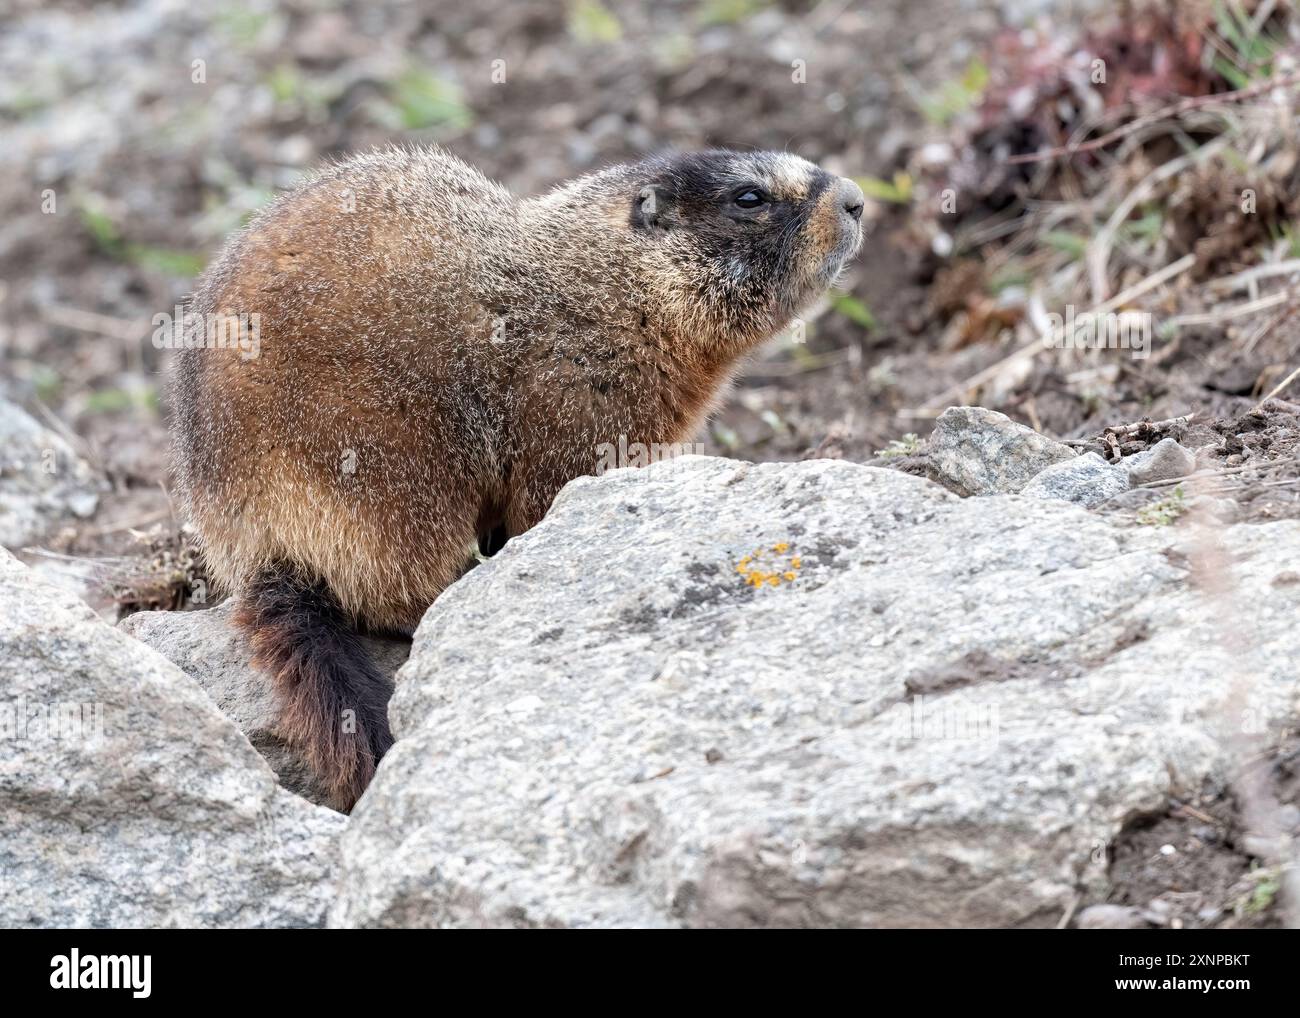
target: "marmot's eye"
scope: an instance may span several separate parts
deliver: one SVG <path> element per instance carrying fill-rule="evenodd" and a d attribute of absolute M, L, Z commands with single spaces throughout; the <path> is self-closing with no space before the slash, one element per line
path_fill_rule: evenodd
<path fill-rule="evenodd" d="M 744 209 L 755 209 L 770 202 L 770 198 L 762 189 L 752 188 L 744 191 L 736 196 L 733 200 L 735 205 Z"/>

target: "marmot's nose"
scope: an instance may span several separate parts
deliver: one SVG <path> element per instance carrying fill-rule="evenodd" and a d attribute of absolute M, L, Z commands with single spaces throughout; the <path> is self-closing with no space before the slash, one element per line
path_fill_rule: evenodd
<path fill-rule="evenodd" d="M 856 221 L 861 219 L 863 211 L 865 198 L 862 190 L 853 180 L 846 178 L 841 178 L 839 185 L 839 197 L 843 211 Z"/>

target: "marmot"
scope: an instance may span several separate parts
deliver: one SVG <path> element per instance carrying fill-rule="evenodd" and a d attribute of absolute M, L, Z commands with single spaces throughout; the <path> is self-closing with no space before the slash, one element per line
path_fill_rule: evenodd
<path fill-rule="evenodd" d="M 351 808 L 391 742 L 386 707 L 390 690 L 356 639 L 358 630 L 411 632 L 439 593 L 464 572 L 478 549 L 536 525 L 566 481 L 594 471 L 603 443 L 677 444 L 691 439 L 742 355 L 779 331 L 828 288 L 861 245 L 862 190 L 789 153 L 716 150 L 670 154 L 584 176 L 540 196 L 520 199 L 444 151 L 393 149 L 364 154 L 324 170 L 262 210 L 228 245 L 197 286 L 186 321 L 208 324 L 207 335 L 182 342 L 172 382 L 173 464 L 180 501 L 202 547 L 211 578 L 239 597 L 238 619 L 281 693 L 284 735 L 305 748 L 340 809 Z M 213 320 L 238 320 L 253 342 L 213 342 Z"/>

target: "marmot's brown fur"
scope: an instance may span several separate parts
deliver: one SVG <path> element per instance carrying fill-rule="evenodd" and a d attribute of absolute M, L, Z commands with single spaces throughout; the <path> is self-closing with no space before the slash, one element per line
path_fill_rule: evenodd
<path fill-rule="evenodd" d="M 538 197 L 519 199 L 445 152 L 392 150 L 366 154 L 327 169 L 268 207 L 231 243 L 203 279 L 189 307 L 200 323 L 244 314 L 244 346 L 191 340 L 177 359 L 173 388 L 174 460 L 178 488 L 214 579 L 240 596 L 239 617 L 284 697 L 284 732 L 307 749 L 341 809 L 353 804 L 391 740 L 386 714 L 387 688 L 356 639 L 357 628 L 410 631 L 442 589 L 463 573 L 480 543 L 521 533 L 539 521 L 567 480 L 595 472 L 601 443 L 679 443 L 691 439 L 741 355 L 774 334 L 827 288 L 860 245 L 861 190 L 790 154 L 716 151 L 670 155 L 585 176 Z"/>

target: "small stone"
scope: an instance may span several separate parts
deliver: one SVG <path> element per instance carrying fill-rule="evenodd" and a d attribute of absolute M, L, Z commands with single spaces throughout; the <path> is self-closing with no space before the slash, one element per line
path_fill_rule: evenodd
<path fill-rule="evenodd" d="M 929 470 L 931 478 L 961 495 L 975 495 L 1018 492 L 1045 468 L 1055 463 L 1072 460 L 1077 456 L 1074 450 L 1013 421 L 1004 414 L 979 407 L 950 407 L 939 416 L 929 443 Z"/>
<path fill-rule="evenodd" d="M 1134 487 L 1126 491 L 1121 492 L 1107 500 L 1106 505 L 1107 510 L 1140 510 L 1163 500 L 1168 497 L 1168 489 Z"/>
<path fill-rule="evenodd" d="M 84 462 L 61 437 L 43 426 L 16 405 L 0 400 L 0 545 L 13 549 L 18 549 L 57 525 L 76 518 L 87 518 L 95 513 L 100 493 L 107 490 L 107 483 Z"/>
<path fill-rule="evenodd" d="M 1131 485 L 1126 472 L 1108 463 L 1094 451 L 1070 460 L 1053 464 L 1036 475 L 1022 490 L 1021 494 L 1041 499 L 1065 501 L 1092 508 L 1128 490 Z"/>
<path fill-rule="evenodd" d="M 1134 486 L 1185 477 L 1193 473 L 1196 466 L 1195 455 L 1172 438 L 1165 438 L 1154 446 L 1121 461 L 1119 466 L 1127 471 L 1131 482 Z"/>
<path fill-rule="evenodd" d="M 1142 929 L 1148 925 L 1136 907 L 1110 904 L 1098 904 L 1087 907 L 1080 912 L 1076 920 L 1076 926 L 1080 929 Z"/>
<path fill-rule="evenodd" d="M 1240 841 L 1240 848 L 1249 856 L 1265 860 L 1282 858 L 1288 848 L 1290 839 L 1284 836 L 1276 836 L 1272 837 L 1255 834 L 1247 834 Z"/>

